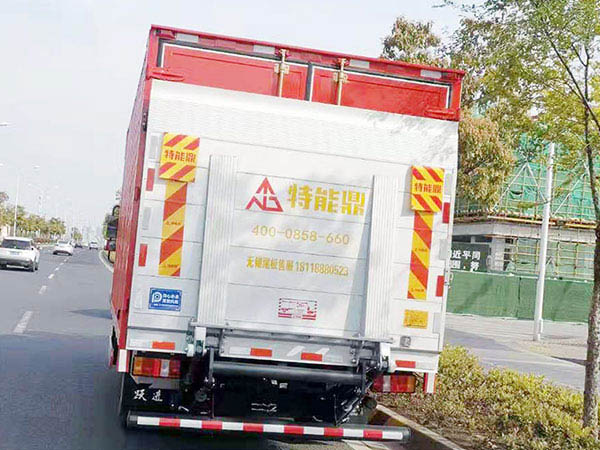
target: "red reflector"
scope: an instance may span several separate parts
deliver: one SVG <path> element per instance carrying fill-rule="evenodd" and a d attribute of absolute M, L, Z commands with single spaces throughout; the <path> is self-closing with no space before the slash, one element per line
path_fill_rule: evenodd
<path fill-rule="evenodd" d="M 284 425 L 284 434 L 295 434 L 300 435 L 304 434 L 304 427 L 300 426 L 292 425 Z"/>
<path fill-rule="evenodd" d="M 167 342 L 153 341 L 152 344 L 152 348 L 154 349 L 171 350 L 175 350 L 175 343 L 173 342 Z"/>
<path fill-rule="evenodd" d="M 151 168 L 148 168 L 147 172 L 146 189 L 147 191 L 151 191 L 153 190 L 155 174 L 155 169 Z"/>
<path fill-rule="evenodd" d="M 450 219 L 450 204 L 449 202 L 445 202 L 443 205 L 442 218 L 443 223 L 449 223 Z"/>
<path fill-rule="evenodd" d="M 416 368 L 416 362 L 414 361 L 408 361 L 400 360 L 396 360 L 395 362 L 397 367 L 408 368 Z"/>
<path fill-rule="evenodd" d="M 138 265 L 143 268 L 146 264 L 147 252 L 147 244 L 140 244 L 140 247 Z"/>
<path fill-rule="evenodd" d="M 159 426 L 170 427 L 180 427 L 180 419 L 176 418 L 160 418 L 159 421 Z"/>
<path fill-rule="evenodd" d="M 270 349 L 256 348 L 251 348 L 250 350 L 250 354 L 251 356 L 262 357 L 272 357 L 272 350 Z"/>
<path fill-rule="evenodd" d="M 444 290 L 444 277 L 445 276 L 441 275 L 437 277 L 436 292 L 436 296 L 440 297 L 443 296 Z"/>
<path fill-rule="evenodd" d="M 323 356 L 322 354 L 314 353 L 310 353 L 304 352 L 302 353 L 301 354 L 301 358 L 302 360 L 315 361 L 321 361 L 323 360 Z"/>
<path fill-rule="evenodd" d="M 169 363 L 169 377 L 172 378 L 179 378 L 181 374 L 181 361 L 177 359 L 171 359 Z"/>

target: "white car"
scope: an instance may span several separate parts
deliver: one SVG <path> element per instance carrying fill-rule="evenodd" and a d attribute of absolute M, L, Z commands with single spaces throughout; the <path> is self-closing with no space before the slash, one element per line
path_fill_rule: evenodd
<path fill-rule="evenodd" d="M 66 241 L 60 241 L 58 242 L 57 242 L 53 250 L 53 254 L 56 255 L 60 254 L 72 256 L 74 251 L 74 249 L 70 242 Z"/>
<path fill-rule="evenodd" d="M 40 253 L 30 238 L 18 237 L 5 237 L 0 245 L 0 269 L 3 269 L 7 266 L 18 266 L 27 268 L 31 273 L 39 268 L 39 263 Z"/>
<path fill-rule="evenodd" d="M 96 241 L 90 241 L 89 245 L 89 249 L 93 249 L 97 250 L 99 249 L 99 245 L 98 244 Z"/>

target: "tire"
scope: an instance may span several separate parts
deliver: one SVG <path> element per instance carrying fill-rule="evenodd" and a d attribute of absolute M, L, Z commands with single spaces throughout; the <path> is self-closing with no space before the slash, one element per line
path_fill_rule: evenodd
<path fill-rule="evenodd" d="M 128 428 L 127 418 L 129 411 L 126 406 L 124 401 L 125 389 L 125 377 L 130 375 L 127 373 L 121 373 L 121 382 L 119 392 L 118 415 L 119 423 L 124 429 Z"/>
<path fill-rule="evenodd" d="M 5 270 L 7 266 L 3 264 L 1 265 L 0 266 L 0 270 Z"/>
<path fill-rule="evenodd" d="M 35 269 L 36 271 L 39 270 L 39 260 L 35 265 Z"/>
<path fill-rule="evenodd" d="M 34 272 L 35 270 L 35 262 L 32 262 L 28 268 L 29 273 L 30 272 Z"/>

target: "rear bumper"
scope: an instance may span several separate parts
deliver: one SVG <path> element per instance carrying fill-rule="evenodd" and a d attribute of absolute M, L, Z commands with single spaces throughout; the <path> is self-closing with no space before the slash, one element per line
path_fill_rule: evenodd
<path fill-rule="evenodd" d="M 271 437 L 288 437 L 293 436 L 319 440 L 330 439 L 385 441 L 391 441 L 405 443 L 410 439 L 410 430 L 405 427 L 357 426 L 347 425 L 343 427 L 329 427 L 318 424 L 300 425 L 295 423 L 273 422 L 247 422 L 225 419 L 194 418 L 189 416 L 177 415 L 167 415 L 136 413 L 129 412 L 127 419 L 127 425 L 133 427 L 142 427 L 171 429 L 175 428 L 203 432 L 209 432 L 238 433 L 260 435 L 267 435 Z"/>
<path fill-rule="evenodd" d="M 33 260 L 32 260 L 28 258 L 14 258 L 8 257 L 2 256 L 4 257 L 0 257 L 0 265 L 7 265 L 25 267 L 29 267 L 33 264 Z"/>

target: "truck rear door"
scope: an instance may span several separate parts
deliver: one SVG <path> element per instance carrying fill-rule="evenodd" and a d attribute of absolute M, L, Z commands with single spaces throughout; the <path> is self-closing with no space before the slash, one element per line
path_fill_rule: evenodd
<path fill-rule="evenodd" d="M 376 340 L 401 350 L 397 360 L 406 360 L 406 352 L 427 354 L 439 348 L 442 327 L 443 293 L 438 280 L 444 271 L 450 217 L 441 210 L 430 219 L 418 219 L 410 204 L 414 165 L 440 168 L 442 209 L 449 215 L 456 155 L 457 126 L 454 122 L 368 111 L 180 83 L 154 80 L 151 95 L 142 194 L 127 345 L 129 349 L 185 352 L 191 322 L 214 328 L 349 340 Z M 188 152 L 195 154 L 194 178 L 182 182 L 182 176 Z M 411 255 L 426 244 L 430 258 L 418 260 L 427 268 L 419 270 Z M 224 345 L 223 354 L 233 356 L 249 346 Z M 421 281 L 420 293 L 408 294 L 411 276 Z M 415 248 L 415 234 L 425 223 L 430 229 L 430 237 L 421 232 Z M 166 151 L 176 164 L 160 161 Z M 341 361 L 335 353 L 332 360 L 327 363 Z"/>

